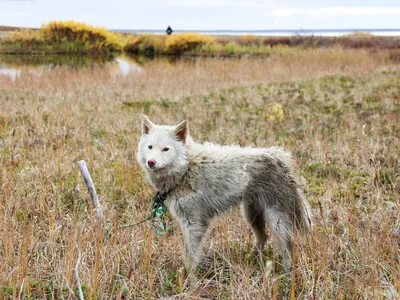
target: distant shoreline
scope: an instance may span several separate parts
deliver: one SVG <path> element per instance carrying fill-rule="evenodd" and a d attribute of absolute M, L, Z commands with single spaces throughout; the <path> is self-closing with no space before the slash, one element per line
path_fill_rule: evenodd
<path fill-rule="evenodd" d="M 353 29 L 294 29 L 260 30 L 179 30 L 181 29 L 174 30 L 174 33 L 186 33 L 190 32 L 203 34 L 214 35 L 240 36 L 244 35 L 265 36 L 285 36 L 300 35 L 332 36 L 339 36 L 359 32 L 371 33 L 373 35 L 381 35 L 396 36 L 400 35 L 400 29 L 392 28 L 370 29 L 372 28 L 357 28 Z M 125 33 L 150 34 L 165 34 L 165 30 L 159 29 L 112 29 L 109 31 Z"/>

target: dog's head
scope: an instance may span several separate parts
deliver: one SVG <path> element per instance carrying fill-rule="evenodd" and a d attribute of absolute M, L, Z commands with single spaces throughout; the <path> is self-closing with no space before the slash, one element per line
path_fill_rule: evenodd
<path fill-rule="evenodd" d="M 186 145 L 186 140 L 188 136 L 188 126 L 186 121 L 184 121 L 175 126 L 157 125 L 150 121 L 147 116 L 143 116 L 142 125 L 142 135 L 139 142 L 137 159 L 148 174 L 157 173 L 162 173 L 179 172 L 187 166 Z"/>

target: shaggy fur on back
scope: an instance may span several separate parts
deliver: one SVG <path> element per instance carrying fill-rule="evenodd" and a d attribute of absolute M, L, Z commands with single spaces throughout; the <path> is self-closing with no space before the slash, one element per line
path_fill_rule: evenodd
<path fill-rule="evenodd" d="M 284 268 L 290 271 L 293 237 L 295 231 L 311 230 L 311 212 L 302 190 L 293 173 L 291 153 L 279 147 L 261 148 L 230 146 L 223 146 L 211 143 L 198 144 L 188 134 L 188 127 L 185 121 L 176 126 L 161 126 L 153 123 L 144 115 L 137 159 L 146 172 L 151 183 L 158 191 L 167 193 L 166 204 L 172 215 L 179 220 L 187 253 L 187 263 L 192 269 L 199 262 L 204 236 L 210 221 L 217 216 L 229 211 L 235 205 L 242 204 L 244 215 L 256 236 L 256 248 L 262 251 L 267 239 L 265 225 L 267 224 L 272 232 L 282 256 Z"/>

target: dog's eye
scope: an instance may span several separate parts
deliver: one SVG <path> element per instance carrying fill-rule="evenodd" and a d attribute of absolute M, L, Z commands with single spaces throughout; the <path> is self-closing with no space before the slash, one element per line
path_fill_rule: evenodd
<path fill-rule="evenodd" d="M 152 145 L 150 145 L 149 144 L 148 149 L 152 149 Z"/>
<path fill-rule="evenodd" d="M 164 149 L 161 151 L 166 152 L 170 149 L 168 147 L 164 147 L 166 148 L 162 148 Z"/>

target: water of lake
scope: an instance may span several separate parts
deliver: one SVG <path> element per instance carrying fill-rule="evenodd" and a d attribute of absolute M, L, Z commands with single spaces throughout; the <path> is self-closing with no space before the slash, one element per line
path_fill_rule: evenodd
<path fill-rule="evenodd" d="M 84 68 L 99 67 L 109 71 L 111 75 L 126 76 L 131 72 L 142 72 L 144 64 L 155 59 L 151 59 L 153 58 L 124 55 L 113 57 L 98 57 L 84 56 L 62 55 L 0 55 L 0 76 L 7 76 L 16 81 L 23 73 L 32 73 L 39 74 L 44 70 L 48 70 L 60 68 L 69 68 L 73 69 L 78 68 Z M 157 60 L 164 60 L 168 63 L 173 63 L 178 59 L 174 57 L 158 57 Z"/>

